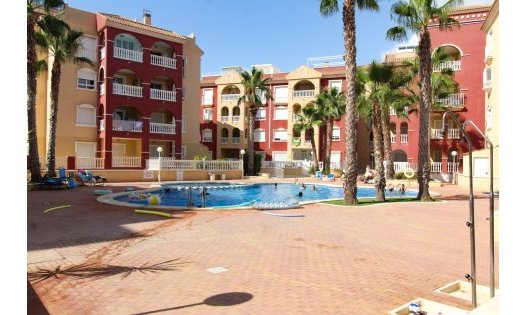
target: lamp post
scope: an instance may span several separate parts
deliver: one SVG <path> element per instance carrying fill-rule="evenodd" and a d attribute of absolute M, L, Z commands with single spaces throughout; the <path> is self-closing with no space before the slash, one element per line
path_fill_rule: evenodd
<path fill-rule="evenodd" d="M 244 158 L 245 150 L 243 149 L 240 150 L 241 160 L 241 164 L 242 178 L 244 178 Z"/>
<path fill-rule="evenodd" d="M 157 151 L 159 154 L 159 164 L 158 177 L 158 181 L 160 185 L 161 179 L 161 154 L 163 150 L 163 149 L 160 145 L 158 148 L 157 146 Z"/>
<path fill-rule="evenodd" d="M 452 151 L 451 154 L 453 158 L 452 174 L 453 178 L 453 184 L 456 184 L 457 182 L 456 178 L 456 174 L 458 170 L 456 166 L 456 158 L 458 153 L 456 152 L 458 151 Z"/>

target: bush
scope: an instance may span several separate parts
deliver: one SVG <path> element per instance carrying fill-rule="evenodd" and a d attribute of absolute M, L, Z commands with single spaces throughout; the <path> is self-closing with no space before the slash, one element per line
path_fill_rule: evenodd
<path fill-rule="evenodd" d="M 261 162 L 263 155 L 260 153 L 255 152 L 254 155 L 254 174 L 258 174 L 260 172 L 261 168 Z M 244 175 L 246 175 L 248 171 L 248 154 L 245 154 L 243 157 L 243 171 Z"/>
<path fill-rule="evenodd" d="M 316 167 L 313 165 L 311 165 L 309 169 L 309 175 L 315 175 L 316 171 Z"/>

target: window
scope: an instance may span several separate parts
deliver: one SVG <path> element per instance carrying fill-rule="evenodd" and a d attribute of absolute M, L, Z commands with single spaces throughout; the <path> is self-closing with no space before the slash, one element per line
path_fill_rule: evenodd
<path fill-rule="evenodd" d="M 77 56 L 80 57 L 84 57 L 89 59 L 94 62 L 98 61 L 97 60 L 97 39 L 95 38 L 83 36 L 81 38 L 81 45 L 82 45 L 77 51 Z"/>
<path fill-rule="evenodd" d="M 163 90 L 163 83 L 159 82 L 152 81 L 150 85 L 151 90 L 152 89 Z"/>
<path fill-rule="evenodd" d="M 87 104 L 77 105 L 77 116 L 76 125 L 79 126 L 89 126 L 96 127 L 96 114 L 95 107 L 91 105 Z"/>
<path fill-rule="evenodd" d="M 288 88 L 287 86 L 284 86 L 280 87 L 275 87 L 274 94 L 274 99 L 276 103 L 280 103 L 287 102 L 288 100 Z"/>
<path fill-rule="evenodd" d="M 213 103 L 213 89 L 204 89 L 203 91 L 202 100 L 202 104 L 205 105 L 212 105 Z"/>
<path fill-rule="evenodd" d="M 285 152 L 273 152 L 272 155 L 272 161 L 287 161 L 287 153 Z"/>
<path fill-rule="evenodd" d="M 332 140 L 335 141 L 339 141 L 341 140 L 340 135 L 341 129 L 338 127 L 334 127 L 332 133 Z"/>
<path fill-rule="evenodd" d="M 266 141 L 265 138 L 266 137 L 265 130 L 263 129 L 256 129 L 254 132 L 254 142 L 264 142 Z"/>
<path fill-rule="evenodd" d="M 211 109 L 204 109 L 203 112 L 203 120 L 208 121 L 214 120 L 212 118 L 213 114 L 213 110 Z"/>
<path fill-rule="evenodd" d="M 257 111 L 256 116 L 256 120 L 265 120 L 266 118 L 266 108 L 259 108 Z"/>
<path fill-rule="evenodd" d="M 280 142 L 287 141 L 288 136 L 287 134 L 287 130 L 283 129 L 278 129 L 274 131 L 274 141 L 278 141 Z"/>
<path fill-rule="evenodd" d="M 186 155 L 187 147 L 185 146 L 181 146 L 181 160 L 182 160 L 186 159 Z"/>
<path fill-rule="evenodd" d="M 336 163 L 340 162 L 341 154 L 341 152 L 339 151 L 331 151 L 330 160 L 331 163 Z"/>
<path fill-rule="evenodd" d="M 117 38 L 116 41 L 116 47 L 129 50 L 134 50 L 134 42 L 128 39 L 121 39 Z"/>
<path fill-rule="evenodd" d="M 204 129 L 202 132 L 202 142 L 212 142 L 212 138 L 213 138 L 212 134 L 212 130 L 208 129 Z"/>
<path fill-rule="evenodd" d="M 276 107 L 275 111 L 274 120 L 287 120 L 288 118 L 288 112 L 287 107 L 281 106 L 280 107 Z"/>
<path fill-rule="evenodd" d="M 77 88 L 94 90 L 95 88 L 96 74 L 94 70 L 84 68 L 77 71 Z"/>
<path fill-rule="evenodd" d="M 186 118 L 183 116 L 182 115 L 181 122 L 181 131 L 184 135 L 186 132 Z"/>
<path fill-rule="evenodd" d="M 342 80 L 330 80 L 329 83 L 329 87 L 330 89 L 335 88 L 339 89 L 338 90 L 338 91 L 342 91 Z"/>
<path fill-rule="evenodd" d="M 76 157 L 95 157 L 96 151 L 96 143 L 94 142 L 75 142 L 75 153 Z"/>

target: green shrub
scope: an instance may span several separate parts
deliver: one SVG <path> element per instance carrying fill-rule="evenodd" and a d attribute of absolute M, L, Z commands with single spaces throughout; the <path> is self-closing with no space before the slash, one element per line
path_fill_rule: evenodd
<path fill-rule="evenodd" d="M 262 163 L 261 162 L 263 155 L 260 153 L 255 152 L 254 155 L 254 174 L 258 174 L 260 172 Z M 243 169 L 244 175 L 246 175 L 248 171 L 248 154 L 245 154 L 243 157 Z"/>
<path fill-rule="evenodd" d="M 309 175 L 315 175 L 316 171 L 316 167 L 313 165 L 311 165 L 309 169 Z"/>

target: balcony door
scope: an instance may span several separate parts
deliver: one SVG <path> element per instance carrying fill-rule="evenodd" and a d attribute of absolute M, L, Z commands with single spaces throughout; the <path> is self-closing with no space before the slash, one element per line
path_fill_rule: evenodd
<path fill-rule="evenodd" d="M 96 143 L 94 142 L 75 142 L 75 155 L 78 157 L 95 157 L 96 153 Z"/>
<path fill-rule="evenodd" d="M 123 143 L 112 143 L 112 156 L 115 157 L 120 157 L 125 156 L 125 151 L 126 145 Z"/>

